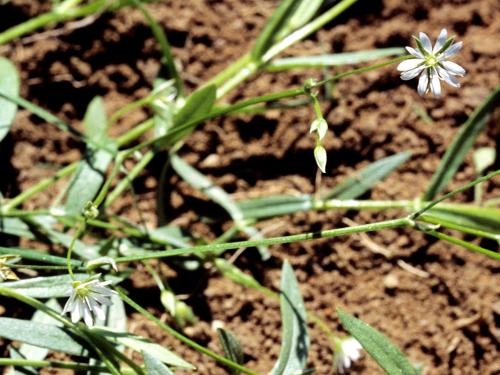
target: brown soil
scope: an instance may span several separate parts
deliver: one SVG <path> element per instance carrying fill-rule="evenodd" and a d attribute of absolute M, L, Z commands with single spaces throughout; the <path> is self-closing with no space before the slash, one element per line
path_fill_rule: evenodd
<path fill-rule="evenodd" d="M 270 288 L 278 288 L 281 260 L 288 259 L 295 269 L 307 307 L 328 322 L 335 331 L 344 334 L 334 311 L 340 306 L 387 334 L 413 361 L 425 364 L 425 374 L 500 374 L 500 289 L 498 281 L 499 262 L 406 230 L 388 230 L 379 233 L 271 247 L 273 259 L 263 264 L 250 249 L 236 263 Z M 337 85 L 333 101 L 323 107 L 331 128 L 325 142 L 329 155 L 328 171 L 321 183 L 325 190 L 370 162 L 406 149 L 412 151 L 414 157 L 363 198 L 382 199 L 413 199 L 423 193 L 442 155 L 465 119 L 499 82 L 498 67 L 500 52 L 500 7 L 496 0 L 397 1 L 361 1 L 336 21 L 287 53 L 300 55 L 406 45 L 415 32 L 428 31 L 434 39 L 443 26 L 464 41 L 464 50 L 455 60 L 468 70 L 460 90 L 446 88 L 442 99 L 422 98 L 416 94 L 416 81 L 402 82 L 393 67 L 344 80 Z M 147 93 L 159 68 L 160 53 L 140 13 L 129 9 L 98 17 L 91 25 L 39 40 L 21 40 L 4 47 L 2 53 L 14 61 L 22 73 L 22 95 L 78 127 L 87 105 L 96 94 L 104 97 L 109 113 Z M 238 199 L 284 193 L 313 193 L 315 184 L 315 166 L 312 154 L 313 138 L 307 134 L 313 110 L 304 107 L 288 111 L 272 111 L 265 115 L 224 118 L 206 124 L 189 137 L 181 156 Z M 194 88 L 246 52 L 277 2 L 224 0 L 220 1 L 168 1 L 150 6 L 169 36 L 189 87 Z M 201 320 L 184 332 L 198 342 L 220 352 L 213 326 L 219 320 L 240 339 L 247 357 L 247 366 L 262 373 L 268 371 L 278 356 L 280 337 L 279 305 L 256 292 L 242 288 L 208 270 L 187 277 L 169 270 L 176 292 L 190 295 L 187 300 Z M 25 111 L 20 111 L 9 137 L 0 146 L 0 161 L 3 173 L 0 189 L 9 198 L 65 165 L 79 159 L 84 145 Z M 174 223 L 212 240 L 226 227 L 220 223 L 208 223 L 205 219 L 216 207 L 175 176 L 170 176 L 167 200 Z M 345 226 L 345 217 L 362 224 L 393 217 L 401 213 L 307 212 L 273 219 L 257 224 L 269 237 Z M 199 367 L 199 374 L 224 374 L 224 369 L 182 345 L 137 314 L 130 312 L 129 329 L 168 346 Z M 229 95 L 228 101 L 292 87 L 319 73 L 312 72 L 263 74 Z M 159 158 L 135 184 L 139 205 L 150 227 L 157 225 L 154 193 L 161 163 Z M 154 284 L 139 266 L 128 286 L 139 301 L 160 316 L 163 312 Z M 0 8 L 0 29 L 4 29 L 43 11 L 45 7 L 29 0 L 14 0 Z M 310 365 L 320 374 L 332 373 L 332 356 L 324 336 L 311 325 Z M 477 146 L 498 146 L 498 117 L 479 138 Z M 111 130 L 112 135 L 120 134 L 148 115 L 140 110 L 127 117 Z M 112 210 L 138 221 L 131 196 L 124 196 Z M 26 209 L 47 207 L 58 193 L 56 187 L 25 204 Z M 469 156 L 450 187 L 456 187 L 473 179 L 473 166 Z M 365 358 L 354 365 L 353 373 L 381 374 L 374 362 Z M 485 183 L 486 197 L 499 196 L 500 179 Z M 429 126 L 414 111 L 415 104 L 425 109 L 435 123 Z M 424 272 L 418 275 L 400 267 L 402 261 Z M 373 252 L 373 246 L 381 246 L 390 252 L 388 258 Z M 459 197 L 464 201 L 471 201 L 471 192 Z"/>

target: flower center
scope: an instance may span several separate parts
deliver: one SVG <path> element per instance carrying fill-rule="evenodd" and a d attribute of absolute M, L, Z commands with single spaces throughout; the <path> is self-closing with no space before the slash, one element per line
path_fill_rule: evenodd
<path fill-rule="evenodd" d="M 435 67 L 437 64 L 438 66 L 439 61 L 434 54 L 429 54 L 425 59 L 425 65 L 429 67 Z"/>

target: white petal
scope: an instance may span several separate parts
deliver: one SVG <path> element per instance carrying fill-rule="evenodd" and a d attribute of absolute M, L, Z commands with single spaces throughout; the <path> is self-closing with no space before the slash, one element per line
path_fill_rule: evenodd
<path fill-rule="evenodd" d="M 433 49 L 433 53 L 437 53 L 443 46 L 447 39 L 447 31 L 446 29 L 442 29 L 438 37 Z"/>
<path fill-rule="evenodd" d="M 410 80 L 414 78 L 420 74 L 425 67 L 424 66 L 420 66 L 416 68 L 402 73 L 400 77 L 403 80 Z"/>
<path fill-rule="evenodd" d="M 348 356 L 344 356 L 343 359 L 343 367 L 346 368 L 350 368 L 351 365 L 351 361 L 349 357 Z"/>
<path fill-rule="evenodd" d="M 112 301 L 107 298 L 107 297 L 96 294 L 95 294 L 91 296 L 94 299 L 98 302 L 103 305 L 107 305 L 110 306 L 113 304 Z"/>
<path fill-rule="evenodd" d="M 106 319 L 106 315 L 104 310 L 97 304 L 93 306 L 93 311 L 97 318 L 103 321 Z"/>
<path fill-rule="evenodd" d="M 73 323 L 76 323 L 82 318 L 83 314 L 83 301 L 78 298 L 75 301 L 74 307 L 73 308 L 71 312 L 71 319 Z"/>
<path fill-rule="evenodd" d="M 441 63 L 446 70 L 450 73 L 456 75 L 463 76 L 466 72 L 464 68 L 463 68 L 459 65 L 453 62 L 449 61 L 442 61 Z"/>
<path fill-rule="evenodd" d="M 72 311 L 72 308 L 73 310 L 76 294 L 77 293 L 72 293 L 68 300 L 67 301 L 61 314 L 63 315 L 67 313 L 68 311 Z"/>
<path fill-rule="evenodd" d="M 428 89 L 428 84 L 429 80 L 428 78 L 428 74 L 427 70 L 424 70 L 420 76 L 418 86 L 418 91 L 419 95 L 423 96 L 427 91 Z"/>
<path fill-rule="evenodd" d="M 417 67 L 425 61 L 422 59 L 409 59 L 403 61 L 397 66 L 397 70 L 400 71 L 406 71 L 411 70 Z"/>
<path fill-rule="evenodd" d="M 103 287 L 99 286 L 90 286 L 89 289 L 93 292 L 101 294 L 105 296 L 112 296 L 113 294 L 117 294 L 116 292 L 108 288 Z"/>
<path fill-rule="evenodd" d="M 431 91 L 434 96 L 439 97 L 441 94 L 441 89 L 440 82 L 438 74 L 435 69 L 431 72 L 430 77 L 430 87 Z"/>
<path fill-rule="evenodd" d="M 438 66 L 437 69 L 439 75 L 441 79 L 445 81 L 448 84 L 454 87 L 460 87 L 460 85 L 458 81 L 455 77 L 451 75 L 444 69 Z"/>
<path fill-rule="evenodd" d="M 408 52 L 412 55 L 418 58 L 422 59 L 424 58 L 423 54 L 419 51 L 411 47 L 407 46 L 408 47 L 405 47 Z"/>
<path fill-rule="evenodd" d="M 91 312 L 88 306 L 86 305 L 84 305 L 84 310 L 83 314 L 84 320 L 86 325 L 90 327 L 93 326 L 93 320 Z"/>
<path fill-rule="evenodd" d="M 448 58 L 454 55 L 459 52 L 463 45 L 463 43 L 461 42 L 459 42 L 452 45 L 447 49 L 443 52 L 442 57 L 444 59 Z"/>
<path fill-rule="evenodd" d="M 432 51 L 432 43 L 426 33 L 420 32 L 419 35 L 419 39 L 427 52 L 431 53 Z"/>

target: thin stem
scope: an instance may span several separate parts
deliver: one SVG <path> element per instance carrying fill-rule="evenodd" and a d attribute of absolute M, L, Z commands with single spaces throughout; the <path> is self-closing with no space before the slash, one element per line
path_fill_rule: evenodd
<path fill-rule="evenodd" d="M 67 251 L 67 256 L 66 256 L 68 272 L 72 279 L 76 280 L 75 276 L 72 270 L 72 260 L 71 256 L 77 239 L 84 233 L 86 225 L 86 221 L 84 221 L 79 228 L 75 233 L 71 241 Z"/>
<path fill-rule="evenodd" d="M 259 374 L 249 369 L 211 351 L 199 344 L 186 337 L 161 321 L 152 314 L 131 299 L 118 287 L 117 291 L 123 301 L 147 318 L 155 323 L 166 332 L 185 344 L 202 353 L 212 358 L 218 362 L 226 366 L 249 375 L 257 375 Z"/>
<path fill-rule="evenodd" d="M 208 252 L 215 252 L 229 250 L 233 250 L 245 247 L 251 247 L 275 245 L 322 238 L 329 238 L 356 233 L 375 231 L 385 229 L 403 227 L 413 223 L 409 218 L 399 218 L 401 219 L 390 220 L 350 227 L 340 228 L 315 232 L 309 232 L 301 234 L 261 239 L 257 240 L 242 241 L 226 243 L 212 244 L 180 249 L 175 249 L 163 251 L 157 251 L 140 255 L 136 255 L 116 258 L 116 262 L 120 263 L 139 260 L 163 258 L 187 254 L 200 254 Z"/>
<path fill-rule="evenodd" d="M 480 177 L 469 183 L 465 185 L 446 194 L 440 198 L 434 200 L 425 206 L 421 209 L 413 213 L 410 217 L 413 220 L 415 220 L 424 213 L 441 202 L 457 194 L 465 191 L 471 188 L 480 183 L 488 180 L 500 174 L 500 169 L 492 172 L 484 176 Z"/>
<path fill-rule="evenodd" d="M 70 362 L 63 361 L 35 360 L 24 359 L 4 358 L 0 358 L 0 366 L 13 366 L 24 367 L 47 368 L 58 368 L 71 369 L 77 371 L 95 371 L 99 372 L 110 373 L 110 371 L 104 366 L 94 365 L 90 365 L 86 363 Z M 121 373 L 125 375 L 132 375 L 136 373 L 133 370 L 125 368 L 120 369 Z"/>

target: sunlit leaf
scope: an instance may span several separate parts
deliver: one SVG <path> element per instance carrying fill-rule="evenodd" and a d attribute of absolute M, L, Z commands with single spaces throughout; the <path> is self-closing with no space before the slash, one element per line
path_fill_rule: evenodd
<path fill-rule="evenodd" d="M 20 83 L 18 74 L 16 68 L 12 62 L 5 58 L 0 58 L 0 94 L 5 93 L 10 96 L 19 96 Z M 3 140 L 10 130 L 12 124 L 17 110 L 17 105 L 14 103 L 4 98 L 0 95 L 0 142 Z"/>
<path fill-rule="evenodd" d="M 343 326 L 353 337 L 357 339 L 370 356 L 383 368 L 388 375 L 416 375 L 416 371 L 412 365 L 399 349 L 393 344 L 382 334 L 372 327 L 340 309 L 337 311 Z"/>
<path fill-rule="evenodd" d="M 147 375 L 174 375 L 174 373 L 169 369 L 163 363 L 147 352 L 143 350 L 142 355 L 143 353 L 144 362 L 146 369 Z"/>
<path fill-rule="evenodd" d="M 498 106 L 500 99 L 500 87 L 497 87 L 475 110 L 468 119 L 462 126 L 459 132 L 452 143 L 447 149 L 437 170 L 432 177 L 429 187 L 421 199 L 429 201 L 435 198 L 448 184 L 452 179 L 462 163 L 466 155 L 473 145 L 476 139 L 489 121 L 491 112 Z"/>
<path fill-rule="evenodd" d="M 299 374 L 303 372 L 306 364 L 309 346 L 309 339 L 307 331 L 306 312 L 304 304 L 297 281 L 292 268 L 286 260 L 283 265 L 280 285 L 281 293 L 280 297 L 282 328 L 282 337 L 280 354 L 277 361 L 270 374 L 272 375 Z"/>

